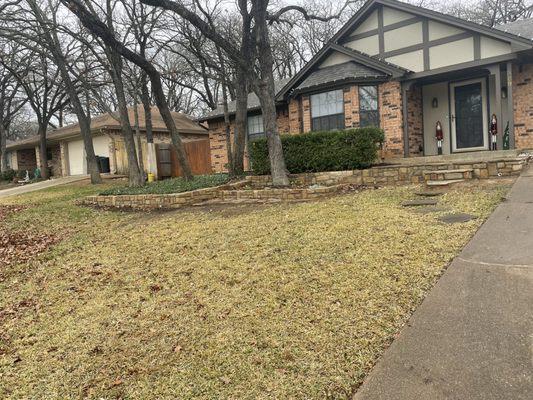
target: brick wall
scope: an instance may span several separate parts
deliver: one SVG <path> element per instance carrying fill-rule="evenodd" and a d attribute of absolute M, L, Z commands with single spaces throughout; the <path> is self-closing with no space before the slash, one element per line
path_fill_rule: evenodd
<path fill-rule="evenodd" d="M 533 64 L 527 64 L 521 66 L 513 65 L 513 97 L 514 109 L 515 145 L 517 149 L 533 149 Z"/>
<path fill-rule="evenodd" d="M 213 120 L 209 122 L 209 135 L 211 155 L 211 166 L 214 172 L 223 172 L 227 170 L 226 165 L 228 161 L 226 145 L 226 137 L 223 119 L 214 121 Z M 234 129 L 234 122 L 232 119 L 231 124 L 231 136 L 233 139 Z"/>
<path fill-rule="evenodd" d="M 310 132 L 312 128 L 311 121 L 311 109 L 310 96 L 306 95 L 305 95 L 301 97 L 302 104 L 303 122 L 303 132 L 306 133 L 306 132 Z"/>
<path fill-rule="evenodd" d="M 27 149 L 17 150 L 18 171 L 26 170 L 33 171 L 37 168 L 37 162 L 35 148 Z"/>
<path fill-rule="evenodd" d="M 409 138 L 409 156 L 419 156 L 423 155 L 423 121 L 422 98 L 422 88 L 419 86 L 414 86 L 407 93 L 407 118 Z"/>
<path fill-rule="evenodd" d="M 378 91 L 381 126 L 384 130 L 386 138 L 383 155 L 387 157 L 403 157 L 403 136 L 401 90 L 399 82 L 387 82 L 379 85 Z M 278 127 L 281 134 L 294 134 L 311 131 L 311 111 L 309 95 L 304 95 L 290 100 L 288 106 L 278 108 Z M 211 150 L 211 160 L 213 171 L 218 172 L 226 171 L 227 157 L 225 132 L 223 119 L 208 121 Z M 409 118 L 411 140 L 410 141 L 410 155 L 421 155 L 420 147 L 423 139 L 422 116 L 422 96 L 421 89 L 419 88 L 410 93 Z M 359 105 L 358 86 L 352 85 L 345 88 L 343 92 L 345 117 L 345 124 L 346 128 L 359 127 Z M 234 127 L 234 122 L 232 118 L 231 125 L 231 134 L 233 137 Z M 245 158 L 245 168 L 248 162 Z"/>
<path fill-rule="evenodd" d="M 396 81 L 391 81 L 379 85 L 378 91 L 379 95 L 379 109 L 380 113 L 381 127 L 385 132 L 385 142 L 383 148 L 383 156 L 386 158 L 403 156 L 402 104 L 400 83 Z"/>
<path fill-rule="evenodd" d="M 51 167 L 52 172 L 52 176 L 53 176 L 57 177 L 62 176 L 61 155 L 61 149 L 59 144 L 50 148 L 51 153 L 52 157 L 51 160 L 48 160 L 48 166 Z"/>
<path fill-rule="evenodd" d="M 300 99 L 296 99 L 292 98 L 289 103 L 289 109 L 288 107 L 289 116 L 289 133 L 295 134 L 302 132 L 303 126 L 302 111 L 300 105 Z"/>
<path fill-rule="evenodd" d="M 360 120 L 359 113 L 359 95 L 358 86 L 353 85 L 344 89 L 344 102 L 345 124 L 345 128 L 355 128 L 359 127 Z"/>

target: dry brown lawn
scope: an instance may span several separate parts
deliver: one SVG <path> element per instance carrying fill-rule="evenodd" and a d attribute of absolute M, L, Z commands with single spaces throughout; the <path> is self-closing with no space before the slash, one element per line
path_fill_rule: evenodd
<path fill-rule="evenodd" d="M 415 187 L 368 190 L 316 202 L 209 210 L 205 208 L 150 214 L 99 211 L 74 205 L 79 197 L 102 190 L 80 183 L 0 200 L 5 204 L 23 204 L 29 207 L 7 217 L 0 229 L 37 231 L 57 235 L 62 240 L 36 258 L 0 270 L 0 398 L 65 399 L 69 398 L 180 399 L 304 399 L 349 398 L 443 271 L 501 199 L 508 186 L 499 184 L 482 187 L 459 188 L 445 195 L 440 202 L 451 209 L 474 214 L 480 217 L 464 224 L 439 224 L 436 213 L 422 214 L 399 206 L 400 201 L 414 197 Z"/>

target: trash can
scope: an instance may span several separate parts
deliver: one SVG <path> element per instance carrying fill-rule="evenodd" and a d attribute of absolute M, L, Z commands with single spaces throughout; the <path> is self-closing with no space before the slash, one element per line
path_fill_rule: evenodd
<path fill-rule="evenodd" d="M 109 157 L 106 157 L 98 156 L 96 157 L 100 173 L 110 173 L 110 166 Z"/>

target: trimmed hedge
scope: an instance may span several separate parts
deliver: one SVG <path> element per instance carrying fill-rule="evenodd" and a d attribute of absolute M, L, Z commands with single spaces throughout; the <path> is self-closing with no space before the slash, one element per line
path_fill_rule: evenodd
<path fill-rule="evenodd" d="M 290 173 L 319 172 L 325 171 L 348 170 L 367 168 L 377 161 L 379 145 L 384 141 L 384 131 L 378 128 L 371 127 L 367 128 L 351 129 L 340 131 L 314 132 L 295 135 L 281 135 L 284 156 L 287 168 Z M 265 175 L 270 174 L 270 163 L 268 155 L 268 149 L 266 137 L 250 142 L 250 159 L 253 172 L 258 175 Z"/>

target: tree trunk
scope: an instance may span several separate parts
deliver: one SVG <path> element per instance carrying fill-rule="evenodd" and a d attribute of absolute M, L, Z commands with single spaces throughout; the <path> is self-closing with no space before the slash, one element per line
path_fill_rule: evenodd
<path fill-rule="evenodd" d="M 111 74 L 116 93 L 119 112 L 122 135 L 123 136 L 128 160 L 129 186 L 135 187 L 144 185 L 145 181 L 143 175 L 140 170 L 138 160 L 134 136 L 129 117 L 122 77 L 122 61 L 121 56 L 108 46 L 106 50 L 111 69 Z"/>
<path fill-rule="evenodd" d="M 138 153 L 137 153 L 139 164 L 139 169 L 142 176 L 143 181 L 146 181 L 146 177 L 144 169 L 143 153 L 142 146 L 142 140 L 139 123 L 138 106 L 139 106 L 135 100 L 134 105 L 134 119 L 135 131 L 137 142 Z"/>
<path fill-rule="evenodd" d="M 4 125 L 2 120 L 1 122 L 0 120 L 0 173 L 3 172 L 7 171 L 7 152 L 6 148 L 7 142 L 7 130 Z"/>
<path fill-rule="evenodd" d="M 157 166 L 153 133 L 152 117 L 151 108 L 151 104 L 146 73 L 142 72 L 141 89 L 141 99 L 143 106 L 145 117 L 145 125 L 147 144 L 147 159 L 148 163 L 147 170 L 151 173 L 157 178 Z"/>
<path fill-rule="evenodd" d="M 236 109 L 234 135 L 234 143 L 233 147 L 234 151 L 233 157 L 234 165 L 234 171 L 235 175 L 244 175 L 244 158 L 247 130 L 247 112 L 248 86 L 246 77 L 242 70 L 237 73 L 236 86 Z"/>
<path fill-rule="evenodd" d="M 263 121 L 268 145 L 271 168 L 271 173 L 274 186 L 287 186 L 289 181 L 284 158 L 281 140 L 279 135 L 275 99 L 275 90 L 273 72 L 273 58 L 266 18 L 268 1 L 266 0 L 257 0 L 255 12 L 257 53 L 261 77 L 259 81 L 254 83 L 255 91 L 259 98 L 263 114 Z"/>
<path fill-rule="evenodd" d="M 48 124 L 45 122 L 39 124 L 38 132 L 39 136 L 39 151 L 40 163 L 38 166 L 41 172 L 41 178 L 45 180 L 49 179 L 48 163 L 47 156 L 47 147 L 46 130 Z"/>

